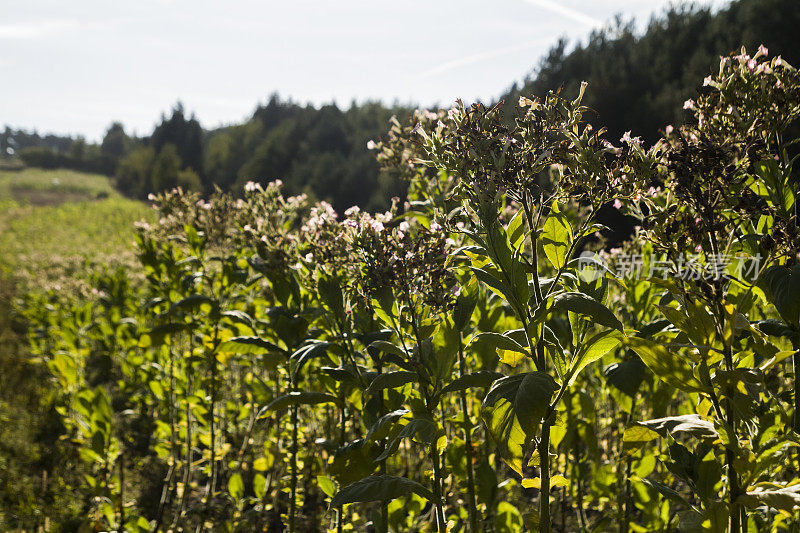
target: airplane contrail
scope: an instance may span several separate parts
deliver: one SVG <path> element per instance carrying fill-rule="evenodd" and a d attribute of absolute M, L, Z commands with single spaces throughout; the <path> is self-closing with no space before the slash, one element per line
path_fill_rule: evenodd
<path fill-rule="evenodd" d="M 572 8 L 567 7 L 554 0 L 524 0 L 531 4 L 542 8 L 563 16 L 579 23 L 592 27 L 602 26 L 604 23 L 600 20 L 580 12 Z"/>
<path fill-rule="evenodd" d="M 464 66 L 483 61 L 518 51 L 536 47 L 552 40 L 548 38 L 543 38 L 502 48 L 496 49 L 449 61 L 429 69 L 421 73 L 422 78 L 438 74 Z"/>

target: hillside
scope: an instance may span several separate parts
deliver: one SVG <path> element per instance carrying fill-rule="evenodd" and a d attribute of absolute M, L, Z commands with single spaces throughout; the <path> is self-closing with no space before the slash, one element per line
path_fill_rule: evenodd
<path fill-rule="evenodd" d="M 26 169 L 21 171 L 0 171 L 0 247 L 3 251 L 0 261 L 0 278 L 12 279 L 24 286 L 36 284 L 39 288 L 68 290 L 80 282 L 82 270 L 89 271 L 89 265 L 122 265 L 132 259 L 133 243 L 131 229 L 135 221 L 151 216 L 150 211 L 144 203 L 122 197 L 113 187 L 108 177 L 65 170 Z"/>

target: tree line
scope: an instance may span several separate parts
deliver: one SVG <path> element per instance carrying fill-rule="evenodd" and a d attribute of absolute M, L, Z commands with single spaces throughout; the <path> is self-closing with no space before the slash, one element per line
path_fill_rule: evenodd
<path fill-rule="evenodd" d="M 319 107 L 303 105 L 273 95 L 244 122 L 208 131 L 178 103 L 147 137 L 139 138 L 127 134 L 121 122 L 111 124 L 101 143 L 9 129 L 0 133 L 0 152 L 18 155 L 27 165 L 51 168 L 64 167 L 113 175 L 121 192 L 139 198 L 177 186 L 209 194 L 216 186 L 224 190 L 239 190 L 249 180 L 265 182 L 278 178 L 284 182 L 288 194 L 306 193 L 331 202 L 339 212 L 353 205 L 368 209 L 386 208 L 391 197 L 404 195 L 405 190 L 380 170 L 367 146 L 370 140 L 379 141 L 393 115 L 402 122 L 413 110 L 403 106 L 388 106 L 375 102 L 353 104 L 346 110 L 332 104 Z M 681 103 L 697 95 L 695 80 L 707 77 L 721 55 L 745 45 L 750 50 L 761 44 L 780 52 L 789 63 L 797 63 L 800 37 L 794 29 L 800 24 L 800 4 L 793 0 L 739 0 L 718 11 L 691 5 L 674 6 L 651 20 L 644 32 L 638 34 L 632 21 L 617 20 L 613 25 L 593 32 L 586 40 L 573 46 L 565 40 L 559 41 L 521 83 L 516 83 L 498 99 L 510 118 L 520 96 L 559 90 L 572 94 L 585 79 L 592 88 L 585 103 L 593 112 L 586 119 L 605 125 L 609 138 L 618 139 L 628 130 L 637 131 L 648 143 L 659 137 L 665 125 L 681 125 L 688 116 Z"/>

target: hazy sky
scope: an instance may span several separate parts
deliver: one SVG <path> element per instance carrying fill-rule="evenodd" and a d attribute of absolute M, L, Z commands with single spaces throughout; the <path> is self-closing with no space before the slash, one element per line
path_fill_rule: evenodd
<path fill-rule="evenodd" d="M 0 125 L 60 133 L 79 133 L 98 140 L 112 120 L 121 120 L 128 130 L 148 135 L 156 121 L 179 99 L 207 128 L 244 119 L 273 92 L 300 102 L 349 104 L 353 100 L 448 105 L 457 98 L 490 100 L 530 72 L 559 37 L 581 39 L 619 14 L 643 24 L 670 3 L 666 0 L 409 0 L 268 1 L 140 0 L 133 2 L 99 0 L 0 0 Z M 704 4 L 722 5 L 724 0 L 704 0 Z"/>

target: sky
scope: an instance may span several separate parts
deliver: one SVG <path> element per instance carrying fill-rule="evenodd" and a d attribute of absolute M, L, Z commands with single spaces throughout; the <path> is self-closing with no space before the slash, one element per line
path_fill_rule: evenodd
<path fill-rule="evenodd" d="M 178 100 L 207 128 L 242 121 L 273 93 L 300 103 L 348 105 L 369 100 L 425 106 L 449 106 L 455 99 L 490 101 L 530 73 L 561 36 L 574 43 L 610 23 L 617 13 L 643 27 L 654 13 L 662 13 L 670 0 L 339 0 L 335 1 L 177 0 L 140 0 L 133 2 L 98 0 L 0 0 L 0 125 L 61 134 L 82 134 L 90 140 L 100 140 L 111 121 L 122 121 L 128 132 L 146 136 Z M 725 0 L 700 0 L 704 5 L 723 6 Z"/>

